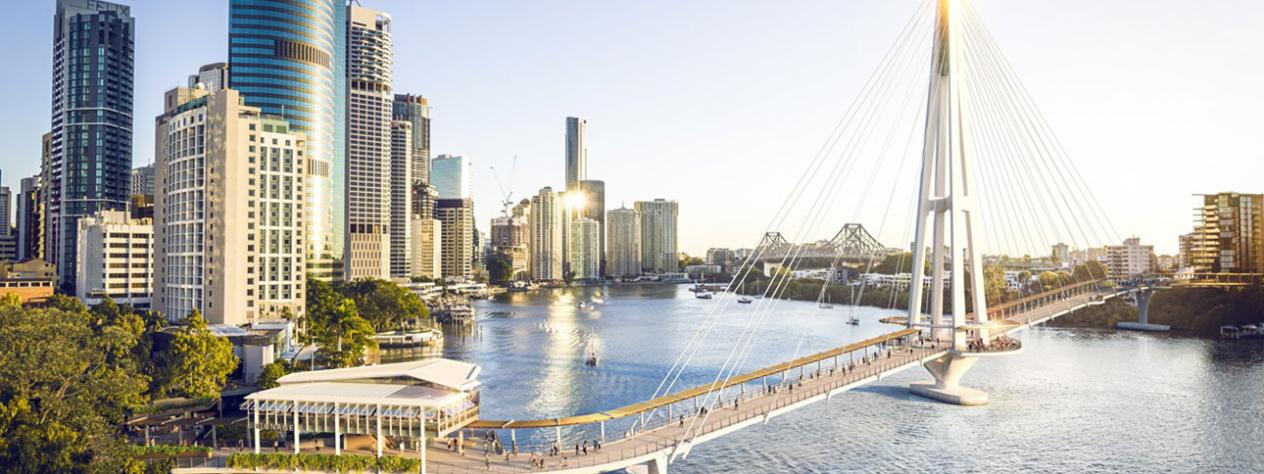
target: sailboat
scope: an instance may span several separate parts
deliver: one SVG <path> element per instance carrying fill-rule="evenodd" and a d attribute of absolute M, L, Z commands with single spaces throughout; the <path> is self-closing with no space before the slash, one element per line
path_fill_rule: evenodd
<path fill-rule="evenodd" d="M 855 326 L 857 326 L 861 323 L 859 319 L 855 317 L 854 313 L 850 315 L 850 318 L 847 324 Z"/>
<path fill-rule="evenodd" d="M 832 309 L 833 307 L 829 300 L 829 296 L 827 295 L 826 294 L 825 302 L 820 304 L 819 307 L 822 309 Z"/>
<path fill-rule="evenodd" d="M 743 293 L 744 281 L 739 284 L 739 289 L 738 293 L 743 294 L 738 300 L 738 304 L 749 304 L 753 302 L 753 300 L 747 296 L 746 297 Z"/>

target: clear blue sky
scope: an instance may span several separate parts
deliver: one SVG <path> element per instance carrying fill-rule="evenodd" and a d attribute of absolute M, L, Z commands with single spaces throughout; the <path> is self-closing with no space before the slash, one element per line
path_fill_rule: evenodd
<path fill-rule="evenodd" d="M 435 153 L 465 154 L 475 162 L 475 195 L 480 229 L 499 211 L 500 194 L 488 166 L 495 165 L 507 181 L 512 156 L 520 157 L 511 185 L 515 200 L 562 181 L 564 116 L 581 115 L 589 120 L 589 175 L 607 181 L 608 207 L 661 196 L 681 202 L 681 249 L 696 254 L 711 246 L 750 246 L 911 13 L 916 0 L 799 0 L 792 2 L 719 0 L 610 2 L 572 1 L 363 1 L 364 6 L 391 12 L 395 21 L 395 89 L 426 95 L 433 106 Z M 1253 0 L 1056 1 L 974 0 L 1002 47 L 1100 197 L 1120 234 L 1136 234 L 1162 252 L 1175 252 L 1176 236 L 1190 229 L 1193 193 L 1225 191 L 1264 192 L 1264 154 L 1258 141 L 1264 129 L 1264 2 Z M 135 165 L 153 161 L 153 117 L 159 113 L 162 91 L 179 84 L 201 64 L 225 60 L 227 1 L 131 0 L 138 27 L 136 55 Z M 16 188 L 19 178 L 37 172 L 40 136 L 48 128 L 53 0 L 7 4 L 8 21 L 0 36 L 6 70 L 1 76 L 0 163 L 5 185 Z"/>

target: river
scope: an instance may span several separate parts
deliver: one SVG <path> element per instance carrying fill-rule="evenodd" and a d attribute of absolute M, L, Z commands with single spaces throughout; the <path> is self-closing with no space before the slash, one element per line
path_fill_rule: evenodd
<path fill-rule="evenodd" d="M 909 395 L 907 383 L 928 377 L 922 369 L 911 369 L 876 383 L 704 445 L 670 467 L 676 473 L 751 472 L 1264 472 L 1264 341 L 1217 341 L 1159 335 L 1083 329 L 1035 328 L 1019 333 L 1025 351 L 1012 356 L 982 360 L 965 378 L 965 384 L 989 392 L 991 405 L 971 408 L 945 405 Z M 696 300 L 685 286 L 644 285 L 578 288 L 509 294 L 474 303 L 479 316 L 478 326 L 467 332 L 448 331 L 444 356 L 482 365 L 482 417 L 494 419 L 544 418 L 601 411 L 649 398 L 719 300 Z M 810 302 L 760 301 L 750 305 L 731 304 L 723 311 L 675 389 L 711 382 L 753 314 L 770 315 L 760 327 L 743 368 L 761 367 L 892 330 L 876 320 L 898 311 L 840 306 L 825 310 Z M 590 351 L 602 357 L 598 368 L 583 364 Z M 853 314 L 863 322 L 857 326 L 844 324 Z M 591 302 L 589 308 L 576 308 L 579 301 Z"/>

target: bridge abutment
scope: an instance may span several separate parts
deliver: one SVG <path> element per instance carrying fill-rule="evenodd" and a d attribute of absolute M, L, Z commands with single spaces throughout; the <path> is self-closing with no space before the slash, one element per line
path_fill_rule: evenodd
<path fill-rule="evenodd" d="M 1149 304 L 1155 290 L 1152 288 L 1144 288 L 1144 287 L 1134 292 L 1137 304 L 1139 315 L 1138 322 L 1118 322 L 1116 326 L 1119 329 L 1153 332 L 1163 332 L 1171 330 L 1169 325 L 1151 324 L 1148 320 L 1148 312 Z"/>
<path fill-rule="evenodd" d="M 933 381 L 914 383 L 910 385 L 910 390 L 917 395 L 945 403 L 967 406 L 975 406 L 987 404 L 989 400 L 988 393 L 979 390 L 961 386 L 960 379 L 977 361 L 978 357 L 965 355 L 954 350 L 934 359 L 927 361 L 922 365 L 935 377 Z"/>

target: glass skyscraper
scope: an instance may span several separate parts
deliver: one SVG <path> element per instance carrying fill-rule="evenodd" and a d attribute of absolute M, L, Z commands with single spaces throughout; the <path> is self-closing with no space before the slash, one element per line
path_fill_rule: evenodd
<path fill-rule="evenodd" d="M 49 178 L 45 201 L 50 257 L 54 260 L 63 290 L 72 291 L 76 275 L 77 233 L 78 219 L 101 210 L 122 210 L 126 208 L 130 186 L 132 155 L 132 133 L 134 50 L 134 23 L 129 7 L 99 0 L 58 0 L 54 17 L 52 103 L 49 157 L 41 173 Z"/>
<path fill-rule="evenodd" d="M 344 0 L 230 0 L 229 17 L 229 86 L 240 92 L 247 105 L 258 107 L 266 114 L 286 118 L 294 130 L 304 132 L 308 139 L 308 167 L 305 206 L 307 221 L 308 274 L 327 280 L 341 274 L 344 239 L 345 152 L 346 40 L 347 11 Z"/>

